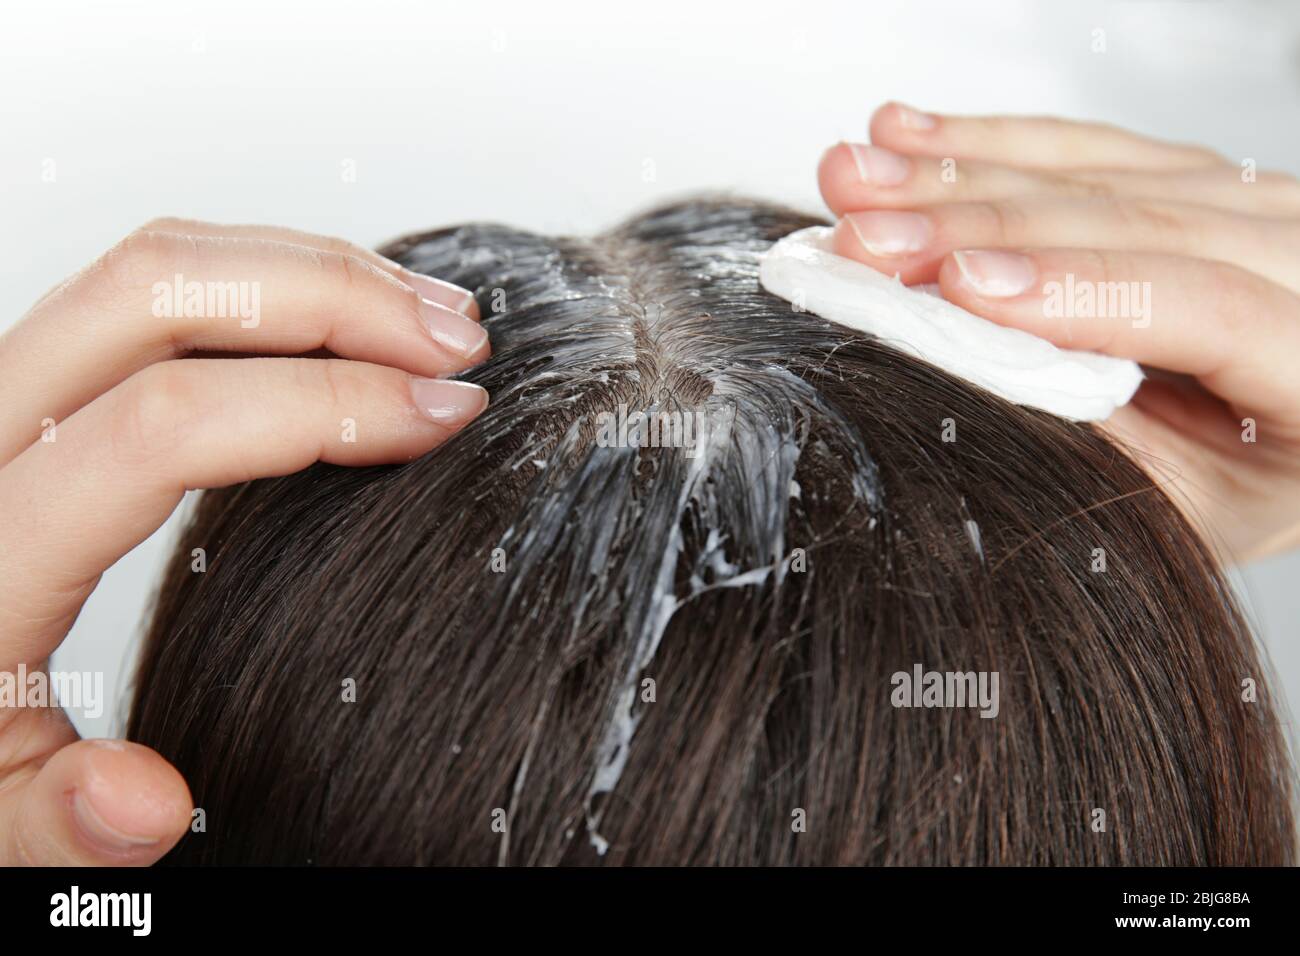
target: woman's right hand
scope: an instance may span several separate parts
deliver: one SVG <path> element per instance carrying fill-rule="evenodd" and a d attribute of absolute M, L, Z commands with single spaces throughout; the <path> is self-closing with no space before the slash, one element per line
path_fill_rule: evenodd
<path fill-rule="evenodd" d="M 402 462 L 427 452 L 479 414 L 488 402 L 483 388 L 442 378 L 486 359 L 490 348 L 472 296 L 464 289 L 419 275 L 349 243 L 273 227 L 230 227 L 168 219 L 151 222 L 41 299 L 0 341 L 0 686 L 44 669 L 104 571 L 159 527 L 187 491 L 295 472 L 319 460 L 350 466 Z M 124 741 L 81 740 L 58 704 L 18 706 L 0 694 L 0 864 L 144 865 L 158 860 L 190 824 L 192 801 L 182 776 L 155 751 Z M 291 358 L 324 349 L 337 358 Z"/>

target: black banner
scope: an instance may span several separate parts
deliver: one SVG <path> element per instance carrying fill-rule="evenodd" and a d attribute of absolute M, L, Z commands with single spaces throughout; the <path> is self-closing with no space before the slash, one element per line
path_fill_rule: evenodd
<path fill-rule="evenodd" d="M 187 942 L 398 940 L 417 932 L 423 940 L 461 946 L 468 932 L 495 943 L 514 937 L 531 944 L 643 938 L 668 943 L 707 935 L 772 944 L 776 937 L 852 933 L 861 943 L 883 934 L 916 933 L 918 942 L 1119 938 L 1184 942 L 1196 935 L 1230 947 L 1251 933 L 1280 933 L 1292 924 L 1300 880 L 1294 870 L 1238 869 L 1121 870 L 934 869 L 840 870 L 672 870 L 155 869 L 130 871 L 0 870 L 0 908 L 10 940 L 103 940 Z"/>

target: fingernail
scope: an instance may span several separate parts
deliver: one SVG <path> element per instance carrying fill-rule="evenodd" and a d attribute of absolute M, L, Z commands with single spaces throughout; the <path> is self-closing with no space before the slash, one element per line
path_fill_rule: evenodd
<path fill-rule="evenodd" d="M 967 250 L 954 252 L 953 256 L 960 272 L 962 281 L 980 296 L 992 298 L 1007 298 L 1020 295 L 1032 287 L 1037 279 L 1037 271 L 1032 260 L 1023 255 L 1002 251 Z"/>
<path fill-rule="evenodd" d="M 107 823 L 81 791 L 74 791 L 72 798 L 73 813 L 77 825 L 90 843 L 113 852 L 122 852 L 155 845 L 160 841 L 158 837 L 128 834 Z"/>
<path fill-rule="evenodd" d="M 411 377 L 410 390 L 414 404 L 428 419 L 443 425 L 458 427 L 477 417 L 488 404 L 488 393 L 478 385 L 457 380 Z"/>
<path fill-rule="evenodd" d="M 411 286 L 422 298 L 453 309 L 469 316 L 469 310 L 475 301 L 473 293 L 457 285 L 420 274 L 402 267 L 402 281 Z"/>
<path fill-rule="evenodd" d="M 933 130 L 937 125 L 937 118 L 931 114 L 921 112 L 901 104 L 895 104 L 897 118 L 901 126 L 907 129 L 915 131 L 924 131 Z"/>
<path fill-rule="evenodd" d="M 475 296 L 470 292 L 466 292 L 454 307 L 458 311 L 475 321 L 479 320 L 478 310 Z"/>
<path fill-rule="evenodd" d="M 449 307 L 422 298 L 420 305 L 421 320 L 431 336 L 440 346 L 468 360 L 476 360 L 486 355 L 488 340 L 488 334 L 482 326 Z"/>
<path fill-rule="evenodd" d="M 932 237 L 932 230 L 927 216 L 912 212 L 877 210 L 850 214 L 845 217 L 863 247 L 870 255 L 883 258 L 894 257 L 921 251 L 926 247 Z"/>
<path fill-rule="evenodd" d="M 847 143 L 855 163 L 861 182 L 868 185 L 887 187 L 896 186 L 904 182 L 910 171 L 910 163 L 905 157 L 883 148 L 865 144 Z"/>

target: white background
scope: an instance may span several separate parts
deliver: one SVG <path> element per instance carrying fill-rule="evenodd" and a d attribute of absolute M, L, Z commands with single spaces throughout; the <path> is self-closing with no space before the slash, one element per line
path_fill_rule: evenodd
<path fill-rule="evenodd" d="M 949 112 L 1034 112 L 1106 120 L 1164 137 L 1206 143 L 1233 158 L 1300 173 L 1300 3 L 819 2 L 565 3 L 215 3 L 207 6 L 163 1 L 128 4 L 7 4 L 0 34 L 0 331 L 18 319 L 40 294 L 142 222 L 159 215 L 285 224 L 374 244 L 405 232 L 467 220 L 493 219 L 539 230 L 589 232 L 652 203 L 692 191 L 725 189 L 820 209 L 813 172 L 822 150 L 841 138 L 862 138 L 872 108 L 890 98 Z M 120 728 L 129 656 L 173 529 L 170 525 L 107 573 L 55 663 L 63 669 L 104 670 L 116 692 L 113 712 L 77 724 L 94 735 Z M 1300 706 L 1300 560 L 1294 555 L 1251 566 L 1243 574 L 1246 603 L 1295 702 Z M 356 182 L 343 182 L 344 162 L 355 164 Z M 1105 52 L 1093 52 L 1097 29 L 1104 31 Z M 56 181 L 41 181 L 51 159 Z"/>

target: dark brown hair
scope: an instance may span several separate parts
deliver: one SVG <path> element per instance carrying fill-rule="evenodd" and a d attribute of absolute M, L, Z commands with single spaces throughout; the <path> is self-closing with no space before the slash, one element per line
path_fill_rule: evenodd
<path fill-rule="evenodd" d="M 691 201 L 652 212 L 592 240 L 552 239 L 493 225 L 469 225 L 401 240 L 385 252 L 410 267 L 476 289 L 496 354 L 465 376 L 491 392 L 491 408 L 442 447 L 404 467 L 349 469 L 327 465 L 205 494 L 166 574 L 141 661 L 128 736 L 156 748 L 182 771 L 207 819 L 168 859 L 186 863 L 450 864 L 1280 864 L 1292 861 L 1291 774 L 1259 658 L 1219 570 L 1178 510 L 1130 458 L 1093 428 L 1009 404 L 875 340 L 795 310 L 757 285 L 757 258 L 776 238 L 815 221 L 783 209 L 741 201 Z M 671 442 L 607 426 L 639 411 L 665 415 Z M 997 674 L 997 706 L 978 708 L 952 695 Z M 961 675 L 933 698 L 905 685 L 926 672 Z M 189 567 L 195 547 L 209 555 L 204 574 Z"/>

